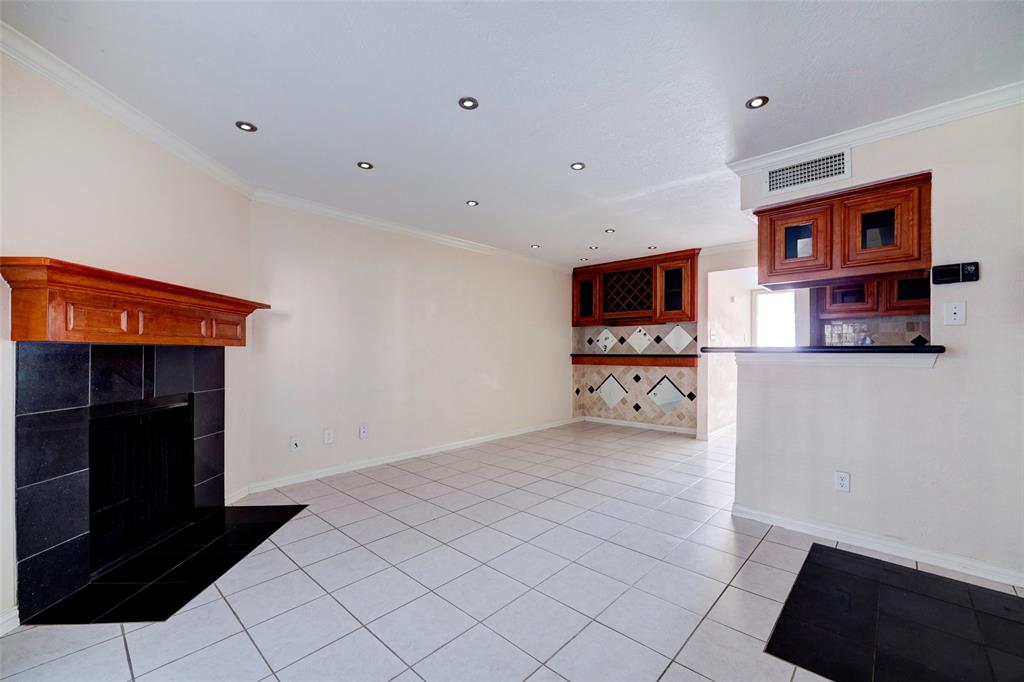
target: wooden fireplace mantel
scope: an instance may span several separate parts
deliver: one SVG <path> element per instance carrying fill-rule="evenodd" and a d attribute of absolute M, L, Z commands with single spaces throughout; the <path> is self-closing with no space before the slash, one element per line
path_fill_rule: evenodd
<path fill-rule="evenodd" d="M 245 346 L 245 318 L 256 309 L 269 309 L 266 304 L 44 257 L 0 257 L 0 273 L 11 287 L 11 339 L 15 341 L 41 341 L 218 346 Z"/>

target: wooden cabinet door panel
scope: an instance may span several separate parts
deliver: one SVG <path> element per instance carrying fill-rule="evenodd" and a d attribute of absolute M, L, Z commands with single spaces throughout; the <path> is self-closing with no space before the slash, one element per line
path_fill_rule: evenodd
<path fill-rule="evenodd" d="M 600 276 L 594 273 L 574 274 L 572 285 L 572 326 L 580 326 L 597 325 L 601 323 L 601 304 Z"/>
<path fill-rule="evenodd" d="M 142 337 L 204 340 L 210 336 L 211 319 L 206 316 L 198 316 L 194 312 L 177 310 L 170 307 L 147 305 L 138 311 L 139 323 L 139 333 Z"/>
<path fill-rule="evenodd" d="M 898 315 L 918 315 L 930 313 L 930 279 L 926 276 L 918 278 L 889 280 L 880 283 L 881 289 L 881 309 L 883 314 Z"/>
<path fill-rule="evenodd" d="M 849 317 L 870 317 L 878 314 L 879 309 L 878 282 L 870 281 L 854 284 L 830 286 L 819 288 L 818 301 L 819 306 L 818 317 L 822 319 L 835 319 Z"/>
<path fill-rule="evenodd" d="M 687 258 L 656 264 L 654 275 L 654 323 L 661 323 L 696 320 L 696 257 L 692 256 Z"/>
<path fill-rule="evenodd" d="M 832 205 L 824 204 L 819 206 L 803 207 L 794 211 L 769 214 L 759 217 L 759 259 L 763 268 L 769 276 L 828 271 L 832 265 L 831 233 Z"/>
<path fill-rule="evenodd" d="M 920 191 L 918 186 L 852 198 L 843 201 L 842 267 L 874 265 L 918 260 L 921 255 L 921 236 L 919 224 Z"/>
<path fill-rule="evenodd" d="M 112 342 L 122 341 L 136 333 L 130 307 L 126 303 L 115 298 L 75 291 L 56 291 L 51 294 L 49 305 L 49 322 L 53 335 L 60 340 L 75 341 L 96 337 L 107 338 Z"/>

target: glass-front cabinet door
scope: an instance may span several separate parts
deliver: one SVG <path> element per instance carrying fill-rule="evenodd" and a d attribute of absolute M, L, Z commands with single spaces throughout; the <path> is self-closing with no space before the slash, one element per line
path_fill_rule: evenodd
<path fill-rule="evenodd" d="M 691 321 L 696 319 L 696 300 L 694 283 L 696 274 L 696 256 L 690 256 L 682 259 L 660 263 L 655 266 L 655 304 L 654 323 L 666 322 Z"/>
<path fill-rule="evenodd" d="M 921 236 L 919 226 L 920 191 L 917 186 L 848 199 L 843 202 L 844 217 L 842 241 L 843 247 L 842 267 L 850 267 L 895 263 L 918 260 L 921 255 Z"/>
<path fill-rule="evenodd" d="M 930 280 L 928 276 L 923 277 L 903 278 L 891 280 L 884 283 L 885 290 L 884 303 L 885 311 L 892 314 L 912 315 L 919 314 L 928 314 L 930 310 Z"/>
<path fill-rule="evenodd" d="M 833 319 L 845 317 L 870 316 L 877 313 L 879 307 L 878 284 L 875 280 L 858 283 L 818 288 L 819 317 L 823 319 Z"/>
<path fill-rule="evenodd" d="M 600 324 L 600 277 L 596 272 L 586 274 L 574 274 L 573 283 L 572 322 L 573 326 L 584 326 Z"/>
<path fill-rule="evenodd" d="M 831 205 L 804 208 L 796 212 L 773 215 L 766 226 L 768 234 L 762 234 L 759 239 L 769 239 L 770 247 L 767 251 L 768 263 L 762 263 L 771 275 L 815 272 L 829 270 L 832 262 L 831 231 Z"/>

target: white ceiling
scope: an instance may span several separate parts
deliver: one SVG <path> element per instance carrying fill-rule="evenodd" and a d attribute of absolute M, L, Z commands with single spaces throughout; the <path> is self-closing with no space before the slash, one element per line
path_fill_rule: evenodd
<path fill-rule="evenodd" d="M 663 250 L 737 242 L 755 238 L 754 223 L 739 211 L 738 181 L 723 165 L 729 161 L 775 150 L 1024 79 L 1024 3 L 810 3 L 604 3 L 4 2 L 1 17 L 7 22 L 247 180 L 250 185 L 404 225 L 471 240 L 564 265 L 642 255 L 652 243 Z M 762 94 L 772 98 L 764 110 L 747 111 L 744 100 Z M 456 100 L 467 95 L 480 99 L 477 111 L 459 110 Z M 260 126 L 257 134 L 240 133 L 232 124 L 242 118 Z M 360 159 L 377 164 L 369 173 L 355 168 Z M 567 168 L 575 160 L 588 164 L 582 173 Z"/>

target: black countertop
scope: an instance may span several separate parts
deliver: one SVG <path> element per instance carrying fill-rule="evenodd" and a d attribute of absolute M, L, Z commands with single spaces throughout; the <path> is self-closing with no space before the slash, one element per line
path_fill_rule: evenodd
<path fill-rule="evenodd" d="M 698 358 L 699 354 L 693 353 L 689 354 L 683 353 L 678 354 L 672 353 L 659 354 L 647 353 L 641 354 L 637 353 L 631 354 L 601 353 L 570 353 L 571 357 L 604 357 L 621 358 L 625 357 L 632 358 L 655 357 L 664 358 Z"/>
<path fill-rule="evenodd" d="M 787 347 L 703 347 L 699 349 L 703 353 L 826 353 L 842 354 L 851 353 L 877 354 L 882 353 L 945 353 L 946 347 L 941 345 L 907 346 L 879 345 L 870 346 L 809 346 Z"/>

